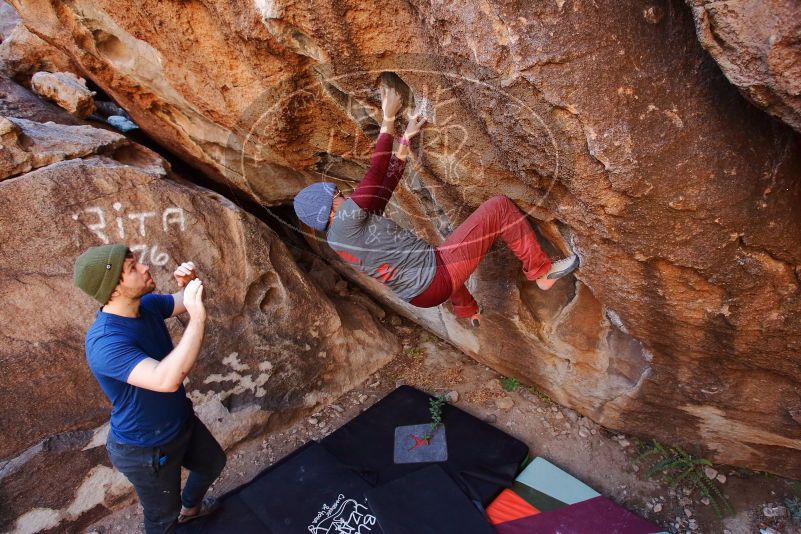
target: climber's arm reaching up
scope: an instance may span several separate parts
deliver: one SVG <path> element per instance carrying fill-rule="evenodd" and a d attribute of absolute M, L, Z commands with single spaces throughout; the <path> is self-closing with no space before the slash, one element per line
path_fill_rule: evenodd
<path fill-rule="evenodd" d="M 381 195 L 384 186 L 383 183 L 389 165 L 392 152 L 392 134 L 383 132 L 379 136 L 379 137 L 371 159 L 370 165 L 364 176 L 350 197 L 359 207 L 368 212 L 377 212 L 380 205 Z"/>
<path fill-rule="evenodd" d="M 369 209 L 364 207 L 356 197 L 362 186 L 364 179 L 353 195 L 354 201 L 367 211 L 382 215 L 392 195 L 404 172 L 406 160 L 410 154 L 409 141 L 417 135 L 427 119 L 416 114 L 410 118 L 405 132 L 399 143 L 396 153 L 390 159 L 386 173 L 380 186 L 370 188 Z M 378 145 L 375 152 L 379 151 Z"/>
<path fill-rule="evenodd" d="M 410 118 L 405 132 L 400 141 L 396 155 L 397 159 L 405 162 L 410 154 L 410 147 L 408 143 L 418 134 L 426 122 L 427 121 L 426 117 L 421 116 L 420 112 L 415 112 Z"/>
<path fill-rule="evenodd" d="M 393 140 L 392 133 L 394 126 L 395 117 L 401 106 L 401 98 L 396 89 L 381 87 L 383 121 L 379 136 L 367 171 L 351 196 L 352 200 L 362 209 L 369 212 L 375 212 L 377 207 L 384 181 L 392 154 L 392 146 Z"/>

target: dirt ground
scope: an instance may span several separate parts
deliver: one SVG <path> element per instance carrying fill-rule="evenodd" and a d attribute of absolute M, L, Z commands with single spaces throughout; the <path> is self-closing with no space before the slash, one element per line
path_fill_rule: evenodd
<path fill-rule="evenodd" d="M 707 500 L 683 487 L 672 488 L 667 483 L 644 477 L 647 466 L 638 464 L 638 441 L 633 437 L 607 430 L 567 408 L 556 405 L 542 394 L 521 385 L 508 392 L 515 385 L 416 326 L 404 323 L 394 316 L 391 326 L 403 340 L 404 353 L 352 391 L 345 394 L 334 403 L 283 429 L 243 442 L 228 452 L 228 465 L 211 490 L 211 495 L 220 495 L 250 480 L 257 474 L 307 441 L 321 439 L 360 413 L 401 384 L 408 384 L 433 394 L 448 393 L 454 405 L 498 427 L 528 444 L 531 456 L 543 456 L 603 494 L 669 532 L 752 534 L 801 534 L 801 527 L 794 525 L 785 504 L 785 498 L 801 497 L 801 483 L 726 466 L 713 466 L 724 482 L 718 485 L 732 506 L 734 514 L 720 520 Z M 139 532 L 142 521 L 141 510 L 135 502 L 92 525 L 87 531 L 102 534 Z"/>

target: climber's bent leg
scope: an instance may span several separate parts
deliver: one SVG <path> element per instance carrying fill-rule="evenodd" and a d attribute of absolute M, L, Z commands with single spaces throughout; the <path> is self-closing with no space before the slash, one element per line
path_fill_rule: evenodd
<path fill-rule="evenodd" d="M 496 196 L 486 201 L 474 212 L 436 249 L 437 259 L 437 272 L 429 288 L 409 302 L 418 307 L 431 307 L 441 304 L 449 294 L 456 316 L 464 318 L 473 316 L 479 312 L 478 304 L 466 288 L 465 283 L 498 237 L 502 237 L 511 250 L 522 262 L 525 275 L 530 281 L 546 275 L 551 267 L 551 261 L 541 248 L 534 232 L 519 209 L 506 196 Z"/>
<path fill-rule="evenodd" d="M 410 301 L 410 304 L 422 308 L 428 308 L 437 306 L 451 299 L 454 313 L 457 317 L 464 318 L 470 317 L 478 313 L 479 308 L 477 303 L 464 285 L 459 286 L 454 292 L 448 272 L 441 263 L 438 252 L 438 269 L 433 280 L 427 289 Z"/>
<path fill-rule="evenodd" d="M 422 308 L 436 307 L 450 299 L 453 305 L 455 314 L 459 317 L 470 317 L 478 312 L 478 305 L 464 285 L 459 285 L 455 291 L 450 276 L 439 251 L 435 251 L 436 261 L 436 269 L 434 277 L 428 287 L 420 294 L 408 302 L 413 305 Z"/>
<path fill-rule="evenodd" d="M 479 309 L 478 303 L 477 303 L 464 284 L 462 284 L 456 288 L 450 296 L 450 300 L 452 304 L 454 313 L 457 317 L 464 318 L 470 317 L 478 313 Z"/>
<path fill-rule="evenodd" d="M 548 272 L 551 266 L 551 261 L 541 248 L 534 232 L 523 214 L 507 196 L 496 196 L 482 203 L 438 248 L 452 281 L 453 288 L 460 288 L 478 266 L 481 260 L 498 237 L 502 237 L 512 251 L 522 261 L 524 274 L 530 280 L 535 280 Z"/>

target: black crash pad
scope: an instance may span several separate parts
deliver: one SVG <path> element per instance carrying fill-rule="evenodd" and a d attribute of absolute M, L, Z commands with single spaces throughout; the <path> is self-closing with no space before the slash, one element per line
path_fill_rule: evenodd
<path fill-rule="evenodd" d="M 429 409 L 432 396 L 406 385 L 400 387 L 320 442 L 334 456 L 344 464 L 357 467 L 375 476 L 370 482 L 374 485 L 384 484 L 432 464 L 432 462 L 408 463 L 395 463 L 395 436 L 397 427 L 423 424 L 432 421 Z M 520 465 L 528 453 L 528 448 L 524 443 L 475 417 L 451 405 L 444 405 L 442 416 L 447 442 L 447 460 L 438 463 L 467 495 L 486 507 L 503 488 L 511 486 Z"/>
<path fill-rule="evenodd" d="M 311 442 L 258 475 L 254 480 L 222 496 L 221 508 L 215 514 L 189 522 L 179 527 L 178 532 L 182 534 L 213 534 L 224 533 L 247 534 L 253 533 L 280 534 L 332 534 L 342 532 L 369 534 L 382 534 L 381 530 L 367 504 L 364 493 L 371 486 L 351 469 L 343 465 L 317 443 Z"/>
<path fill-rule="evenodd" d="M 422 435 L 430 426 L 429 395 L 410 386 L 402 386 L 320 442 L 307 444 L 258 475 L 250 482 L 221 497 L 221 509 L 213 515 L 197 519 L 179 527 L 179 534 L 263 533 L 268 534 L 383 534 L 382 526 L 366 495 L 379 507 L 392 533 L 401 533 L 412 524 L 415 533 L 482 534 L 488 526 L 478 506 L 488 504 L 503 487 L 511 486 L 519 465 L 527 454 L 526 444 L 452 406 L 443 406 L 443 426 L 432 437 L 430 444 L 414 448 L 414 440 L 409 441 L 407 449 L 397 450 L 396 439 L 408 439 L 412 434 Z M 433 458 L 443 461 L 415 461 Z"/>
<path fill-rule="evenodd" d="M 434 464 L 413 472 L 366 492 L 368 503 L 386 534 L 495 534 L 495 531 L 478 509 L 458 487 L 439 465 Z"/>

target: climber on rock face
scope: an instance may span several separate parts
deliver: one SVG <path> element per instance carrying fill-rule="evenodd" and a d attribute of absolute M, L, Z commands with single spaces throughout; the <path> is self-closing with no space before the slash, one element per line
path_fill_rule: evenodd
<path fill-rule="evenodd" d="M 134 487 L 144 511 L 146 534 L 174 532 L 177 524 L 211 513 L 218 507 L 215 500 L 203 497 L 226 463 L 226 456 L 220 445 L 195 414 L 182 382 L 193 366 L 200 350 L 205 328 L 206 313 L 202 298 L 203 287 L 192 262 L 183 263 L 173 272 L 178 284 L 186 288 L 174 294 L 153 294 L 155 286 L 148 267 L 137 262 L 125 244 L 113 244 L 89 248 L 79 257 L 74 266 L 74 284 L 103 305 L 86 335 L 85 346 L 89 367 L 112 405 L 110 425 L 106 446 L 112 465 L 125 475 Z M 189 319 L 180 342 L 174 348 L 164 320 L 188 311 Z M 181 466 L 191 470 L 181 494 Z"/>
<path fill-rule="evenodd" d="M 401 108 L 401 98 L 396 90 L 381 86 L 383 121 L 376 147 L 365 175 L 350 197 L 345 197 L 333 183 L 316 183 L 301 190 L 294 199 L 294 209 L 299 219 L 314 230 L 325 232 L 327 243 L 346 263 L 387 285 L 401 299 L 419 307 L 434 307 L 450 299 L 455 314 L 478 326 L 480 319 L 479 305 L 465 287 L 465 283 L 497 238 L 501 237 L 522 263 L 525 276 L 545 291 L 557 281 L 578 267 L 578 258 L 574 255 L 553 263 L 542 250 L 532 229 L 519 209 L 505 196 L 492 197 L 483 203 L 438 247 L 434 247 L 382 215 L 401 177 L 410 152 L 409 143 L 419 132 L 427 120 L 418 114 L 411 116 L 396 153 L 392 154 L 394 121 Z"/>

